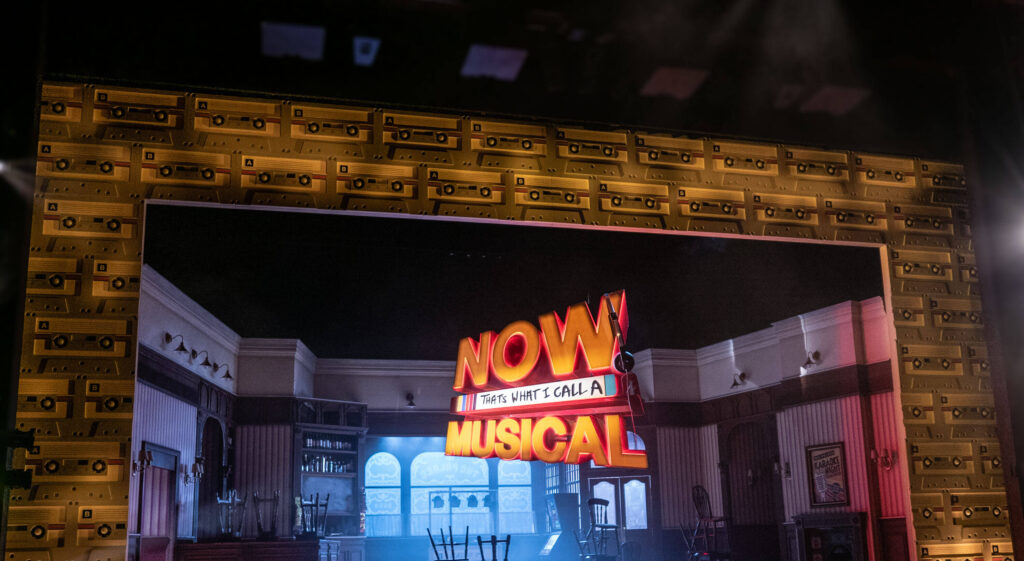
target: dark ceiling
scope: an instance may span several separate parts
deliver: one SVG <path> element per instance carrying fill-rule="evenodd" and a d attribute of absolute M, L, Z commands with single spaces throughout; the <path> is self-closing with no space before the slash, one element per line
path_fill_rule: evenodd
<path fill-rule="evenodd" d="M 628 348 L 696 348 L 768 327 L 773 322 L 847 300 L 860 300 L 883 294 L 878 248 L 820 245 L 703 237 L 655 233 L 636 233 L 408 218 L 379 218 L 272 211 L 151 205 L 147 207 L 144 261 L 244 337 L 301 338 L 319 357 L 454 360 L 459 340 L 522 319 L 535 322 L 538 315 L 589 299 L 595 312 L 602 293 L 625 288 L 630 318 Z"/>

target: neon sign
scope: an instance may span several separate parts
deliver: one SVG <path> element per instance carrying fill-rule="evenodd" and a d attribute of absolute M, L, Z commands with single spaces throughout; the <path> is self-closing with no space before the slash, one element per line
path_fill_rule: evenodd
<path fill-rule="evenodd" d="M 628 324 L 624 290 L 603 296 L 596 317 L 585 303 L 571 305 L 562 318 L 555 311 L 538 317 L 538 327 L 527 321 L 514 321 L 499 332 L 487 331 L 475 339 L 467 337 L 460 341 L 453 390 L 462 394 L 452 399 L 451 411 L 465 420 L 449 422 L 446 444 L 446 455 L 578 464 L 589 459 L 602 466 L 647 468 L 646 452 L 628 449 L 623 413 L 630 416 L 643 409 L 635 376 L 620 354 Z"/>

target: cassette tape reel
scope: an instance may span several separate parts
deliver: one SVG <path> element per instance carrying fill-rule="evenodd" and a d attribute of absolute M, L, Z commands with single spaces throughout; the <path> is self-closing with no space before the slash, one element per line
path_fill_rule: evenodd
<path fill-rule="evenodd" d="M 911 205 L 901 205 L 893 207 L 897 228 L 907 233 L 940 234 L 953 235 L 954 229 L 951 209 L 947 208 L 936 208 Z"/>
<path fill-rule="evenodd" d="M 628 159 L 626 133 L 594 131 L 582 129 L 557 128 L 556 132 L 557 142 L 557 153 L 559 157 L 571 160 L 583 160 L 625 163 Z"/>
<path fill-rule="evenodd" d="M 83 92 L 81 86 L 67 86 L 52 84 L 44 84 L 41 91 L 40 112 L 40 119 L 46 121 L 72 122 L 76 123 L 81 121 L 83 112 Z"/>
<path fill-rule="evenodd" d="M 489 172 L 437 169 L 428 169 L 428 199 L 439 201 L 458 202 L 470 204 L 499 204 L 503 202 L 504 188 L 501 174 L 496 172 Z"/>
<path fill-rule="evenodd" d="M 705 168 L 704 141 L 699 139 L 678 138 L 656 135 L 636 134 L 637 156 L 639 163 L 651 166 L 682 168 L 701 170 Z"/>
<path fill-rule="evenodd" d="M 929 476 L 944 475 L 970 475 L 974 473 L 976 464 L 973 454 L 973 445 L 969 442 L 922 442 L 911 447 L 911 472 L 915 475 Z"/>
<path fill-rule="evenodd" d="M 43 214 L 42 234 L 53 236 L 123 239 L 135 238 L 138 220 L 135 214 L 138 210 L 138 206 L 130 203 L 114 203 L 67 201 L 46 198 L 43 202 L 46 210 Z"/>
<path fill-rule="evenodd" d="M 326 163 L 322 160 L 283 158 L 249 155 L 242 155 L 241 187 L 248 189 L 261 189 L 279 191 L 307 192 L 324 193 L 327 179 L 326 174 Z"/>
<path fill-rule="evenodd" d="M 135 127 L 182 128 L 184 113 L 184 97 L 179 95 L 108 89 L 96 89 L 93 113 L 93 122 L 107 124 L 122 124 Z"/>
<path fill-rule="evenodd" d="M 734 143 L 715 142 L 712 147 L 713 153 L 713 171 L 772 176 L 779 174 L 778 151 L 774 146 Z"/>
<path fill-rule="evenodd" d="M 765 194 L 755 194 L 753 207 L 758 220 L 770 223 L 785 223 L 807 225 L 816 225 L 820 222 L 817 207 L 817 200 L 813 197 L 807 197 L 787 195 Z"/>
<path fill-rule="evenodd" d="M 546 176 L 522 174 L 515 174 L 513 178 L 515 183 L 515 202 L 516 206 L 585 210 L 590 209 L 589 181 L 585 179 L 579 179 L 551 176 Z"/>
<path fill-rule="evenodd" d="M 128 346 L 131 340 L 128 321 L 122 320 L 79 319 L 55 317 L 36 317 L 34 324 L 34 335 L 33 354 L 40 356 L 127 357 Z"/>
<path fill-rule="evenodd" d="M 860 201 L 836 199 L 825 199 L 825 216 L 829 225 L 837 228 L 850 229 L 885 231 L 888 227 L 888 222 L 885 204 L 880 202 Z"/>
<path fill-rule="evenodd" d="M 135 261 L 119 261 L 95 260 L 93 264 L 92 296 L 108 298 L 121 298 L 138 297 L 140 288 L 141 276 L 141 262 Z"/>
<path fill-rule="evenodd" d="M 81 275 L 78 269 L 78 259 L 72 258 L 60 258 L 30 257 L 28 261 L 28 270 L 26 292 L 29 295 L 67 296 L 77 294 L 81 280 Z"/>
<path fill-rule="evenodd" d="M 967 186 L 967 182 L 963 167 L 961 165 L 933 162 L 921 162 L 921 176 L 923 185 L 927 186 L 960 189 L 965 189 Z"/>
<path fill-rule="evenodd" d="M 132 419 L 134 399 L 134 385 L 131 381 L 117 380 L 106 380 L 90 379 L 86 382 L 85 412 L 83 416 L 87 419 L 104 420 Z"/>
<path fill-rule="evenodd" d="M 37 506 L 29 507 L 12 504 L 8 510 L 7 531 L 7 550 L 35 548 L 51 548 L 55 547 L 64 540 L 67 520 L 65 506 Z"/>
<path fill-rule="evenodd" d="M 677 201 L 681 215 L 696 218 L 704 218 L 738 220 L 742 221 L 747 218 L 746 206 L 743 193 L 738 191 L 733 192 L 714 189 L 687 187 L 678 189 L 677 193 L 678 197 Z"/>
<path fill-rule="evenodd" d="M 373 130 L 372 113 L 366 110 L 343 109 L 304 105 L 293 105 L 292 110 L 292 119 L 290 125 L 290 133 L 292 138 L 330 142 L 366 143 L 371 141 L 371 135 Z"/>
<path fill-rule="evenodd" d="M 789 174 L 799 179 L 837 181 L 845 181 L 849 179 L 849 167 L 846 154 L 841 152 L 832 152 L 792 148 L 785 151 L 786 157 L 785 163 Z"/>
<path fill-rule="evenodd" d="M 208 152 L 167 150 L 146 148 L 143 152 L 143 162 L 141 166 L 141 178 L 144 183 L 197 185 L 211 187 L 227 185 L 230 180 L 231 168 L 230 155 Z"/>
<path fill-rule="evenodd" d="M 600 210 L 618 213 L 667 216 L 670 212 L 669 208 L 668 185 L 626 183 L 609 181 L 599 183 Z"/>
<path fill-rule="evenodd" d="M 365 197 L 402 198 L 411 198 L 415 196 L 417 183 L 415 168 L 407 166 L 376 164 L 350 163 L 338 163 L 337 189 L 340 194 Z"/>
<path fill-rule="evenodd" d="M 987 424 L 994 424 L 996 415 L 992 395 L 976 394 L 948 394 L 941 397 L 943 418 L 946 424 L 957 424 L 961 423 L 972 424 L 982 423 Z"/>
<path fill-rule="evenodd" d="M 91 505 L 78 507 L 77 533 L 76 537 L 78 546 L 91 546 L 95 547 L 114 546 L 122 546 L 127 544 L 127 528 L 128 508 L 120 506 L 109 506 Z"/>
<path fill-rule="evenodd" d="M 894 322 L 897 326 L 904 327 L 925 327 L 925 321 L 927 308 L 924 297 L 914 296 L 892 296 L 894 311 Z"/>
<path fill-rule="evenodd" d="M 236 100 L 207 97 L 198 97 L 196 101 L 195 124 L 196 130 L 211 133 L 268 137 L 279 137 L 281 132 L 280 104 L 273 103 Z"/>
<path fill-rule="evenodd" d="M 384 116 L 384 142 L 391 145 L 406 146 L 412 146 L 445 150 L 456 149 L 460 148 L 460 139 L 459 120 L 455 118 L 427 116 L 386 112 Z"/>
<path fill-rule="evenodd" d="M 901 360 L 906 374 L 915 375 L 947 375 L 962 376 L 964 372 L 964 367 L 961 347 L 956 345 L 903 345 L 901 349 Z"/>
<path fill-rule="evenodd" d="M 932 318 L 935 326 L 940 328 L 977 329 L 982 329 L 984 325 L 984 319 L 981 312 L 981 304 L 978 300 L 955 298 L 936 298 L 930 302 Z"/>
<path fill-rule="evenodd" d="M 546 127 L 539 125 L 529 125 L 478 120 L 471 120 L 470 124 L 471 132 L 471 149 L 475 151 L 517 155 L 524 156 L 545 156 L 547 152 Z"/>
<path fill-rule="evenodd" d="M 935 394 L 929 393 L 918 393 L 902 392 L 901 397 L 904 421 L 906 424 L 927 425 L 934 425 L 936 422 L 936 410 L 934 402 L 936 398 Z"/>
<path fill-rule="evenodd" d="M 17 412 L 19 418 L 32 419 L 63 419 L 69 417 L 73 407 L 73 381 L 61 379 L 30 379 L 22 378 L 19 383 L 18 392 Z"/>
<path fill-rule="evenodd" d="M 41 141 L 37 160 L 36 173 L 42 177 L 83 179 L 119 182 L 128 182 L 130 166 L 130 149 L 126 147 L 107 145 L 86 145 Z"/>
<path fill-rule="evenodd" d="M 855 178 L 862 183 L 895 187 L 911 188 L 916 187 L 916 178 L 913 159 L 866 156 L 855 157 Z"/>

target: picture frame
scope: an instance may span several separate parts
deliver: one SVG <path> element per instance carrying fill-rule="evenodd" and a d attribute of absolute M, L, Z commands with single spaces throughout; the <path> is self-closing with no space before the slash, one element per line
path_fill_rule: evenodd
<path fill-rule="evenodd" d="M 845 458 L 845 447 L 842 441 L 805 447 L 810 505 L 815 507 L 850 505 L 849 488 Z"/>

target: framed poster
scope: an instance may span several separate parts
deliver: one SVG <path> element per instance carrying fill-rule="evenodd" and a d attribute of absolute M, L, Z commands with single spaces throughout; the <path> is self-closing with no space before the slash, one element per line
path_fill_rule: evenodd
<path fill-rule="evenodd" d="M 810 502 L 812 507 L 825 506 L 845 505 L 849 504 L 849 488 L 846 472 L 844 443 L 839 442 L 805 447 L 808 471 L 808 479 L 810 490 Z"/>

